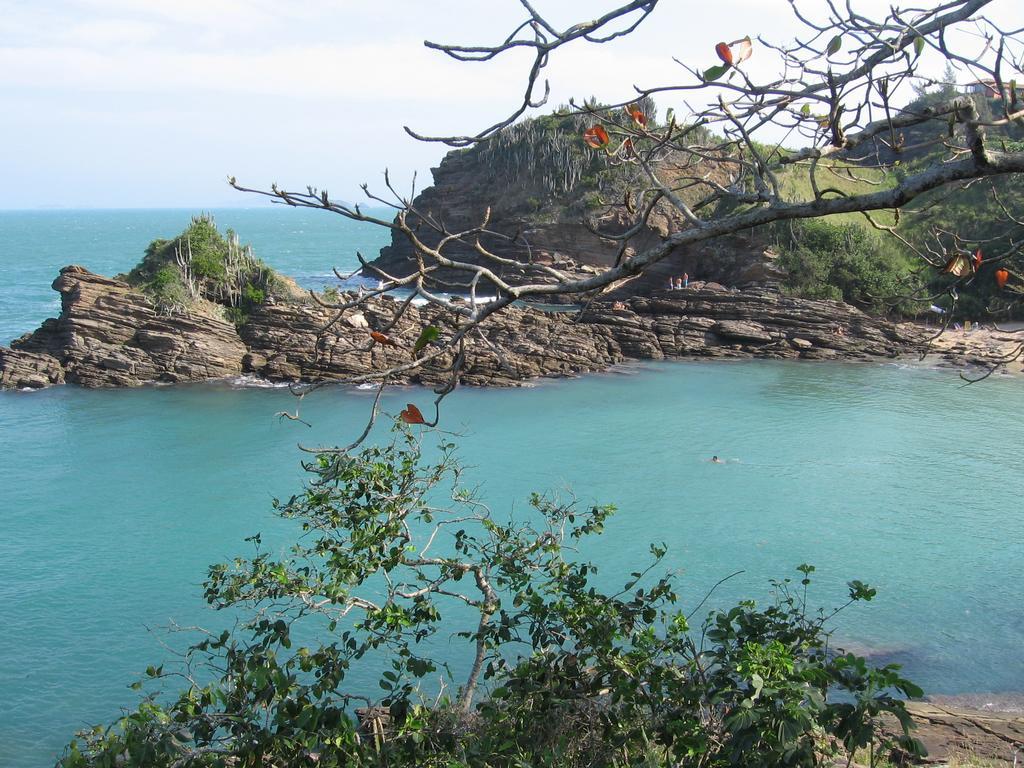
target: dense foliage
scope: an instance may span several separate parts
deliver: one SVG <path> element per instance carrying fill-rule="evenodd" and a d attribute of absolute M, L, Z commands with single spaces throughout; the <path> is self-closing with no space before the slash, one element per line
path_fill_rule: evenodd
<path fill-rule="evenodd" d="M 228 229 L 226 236 L 220 233 L 211 214 L 192 217 L 190 225 L 178 236 L 170 240 L 160 239 L 151 241 L 142 260 L 127 276 L 128 282 L 152 296 L 163 310 L 181 310 L 200 300 L 210 301 L 224 306 L 229 317 L 237 322 L 243 320 L 247 312 L 265 301 L 273 290 L 278 279 L 273 270 L 255 257 L 250 246 L 242 246 L 236 234 Z"/>
<path fill-rule="evenodd" d="M 612 507 L 581 508 L 534 495 L 530 514 L 501 522 L 464 487 L 451 444 L 442 444 L 437 461 L 426 465 L 417 438 L 402 430 L 391 444 L 354 453 L 323 453 L 309 469 L 313 478 L 299 495 L 276 505 L 280 515 L 297 523 L 303 533 L 283 558 L 263 551 L 257 534 L 254 556 L 210 567 L 205 598 L 216 608 L 247 609 L 236 630 L 208 635 L 188 650 L 184 669 L 150 668 L 149 678 L 186 684 L 178 694 L 154 692 L 115 725 L 83 733 L 67 749 L 62 766 L 416 766 L 433 765 L 538 766 L 686 765 L 699 766 L 818 766 L 840 749 L 853 750 L 878 743 L 878 715 L 887 712 L 910 725 L 898 695 L 921 694 L 894 666 L 872 669 L 864 659 L 830 649 L 827 622 L 834 615 L 807 611 L 807 588 L 813 567 L 801 565 L 799 582 L 779 581 L 767 607 L 746 600 L 728 611 L 715 611 L 697 628 L 680 608 L 674 577 L 654 575 L 667 550 L 652 544 L 650 562 L 628 576 L 621 590 L 607 594 L 594 583 L 597 566 L 575 556 L 575 544 L 602 531 Z M 353 690 L 350 673 L 372 674 L 383 692 L 378 709 L 363 709 L 360 729 L 351 708 L 367 691 Z M 850 582 L 850 602 L 872 599 L 875 592 L 860 582 Z M 453 662 L 447 637 L 464 648 L 469 664 Z M 902 746 L 915 752 L 919 745 L 904 736 Z"/>
<path fill-rule="evenodd" d="M 776 246 L 780 254 L 778 263 L 786 272 L 785 287 L 795 294 L 809 298 L 842 300 L 854 305 L 877 312 L 884 312 L 894 308 L 907 312 L 914 312 L 919 306 L 911 297 L 921 282 L 910 259 L 902 254 L 891 240 L 886 240 L 863 226 L 852 223 L 835 223 L 822 219 L 785 222 L 775 227 Z"/>

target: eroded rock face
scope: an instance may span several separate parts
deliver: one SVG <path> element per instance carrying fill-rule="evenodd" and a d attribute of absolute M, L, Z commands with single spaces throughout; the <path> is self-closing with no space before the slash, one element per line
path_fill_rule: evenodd
<path fill-rule="evenodd" d="M 466 339 L 467 359 L 461 382 L 474 385 L 516 385 L 534 378 L 568 376 L 601 370 L 628 360 L 692 357 L 739 357 L 859 359 L 894 356 L 907 351 L 914 340 L 888 322 L 873 318 L 841 302 L 799 300 L 769 292 L 738 292 L 698 285 L 685 290 L 660 292 L 651 297 L 595 304 L 578 317 L 573 313 L 549 313 L 511 307 L 486 322 L 480 333 Z M 412 346 L 424 325 L 447 326 L 437 310 L 410 307 L 402 321 L 388 332 L 398 348 L 370 344 L 367 328 L 383 329 L 396 307 L 390 299 L 379 299 L 359 313 L 350 311 L 337 321 L 329 310 L 309 305 L 270 305 L 257 310 L 240 332 L 250 351 L 246 369 L 273 380 L 343 379 L 410 362 Z M 442 380 L 450 357 L 440 357 L 437 364 L 396 374 L 395 381 L 433 385 Z"/>
<path fill-rule="evenodd" d="M 331 311 L 312 304 L 268 305 L 256 310 L 241 331 L 242 338 L 252 351 L 247 370 L 273 380 L 349 379 L 391 366 L 400 366 L 413 360 L 410 352 L 424 325 L 436 325 L 444 330 L 449 325 L 436 310 L 410 307 L 400 323 L 387 332 L 398 348 L 371 344 L 368 329 L 382 329 L 390 320 L 396 304 L 388 298 L 375 301 L 360 312 L 349 312 L 337 323 Z M 543 376 L 569 376 L 603 369 L 626 358 L 621 351 L 610 346 L 603 334 L 592 334 L 590 328 L 574 326 L 561 316 L 510 307 L 481 328 L 483 338 L 473 334 L 466 340 L 467 356 L 461 379 L 464 384 L 510 386 Z M 434 364 L 394 375 L 393 382 L 436 385 L 445 379 L 444 369 L 452 360 L 446 352 Z"/>
<path fill-rule="evenodd" d="M 90 387 L 109 386 L 134 386 L 153 381 L 174 382 L 195 381 L 238 374 L 242 368 L 242 358 L 246 351 L 233 325 L 217 317 L 195 314 L 161 315 L 149 298 L 120 281 L 96 275 L 77 265 L 63 268 L 52 286 L 61 294 L 62 309 L 60 318 L 46 320 L 38 330 L 13 342 L 11 351 L 0 350 L 0 385 L 17 386 L 8 382 L 23 368 L 28 354 L 39 365 L 50 365 L 54 360 L 63 372 L 61 378 L 51 374 L 49 384 L 61 380 Z"/>
<path fill-rule="evenodd" d="M 59 360 L 45 353 L 36 353 L 0 348 L 0 388 L 36 389 L 64 382 L 64 371 Z"/>
<path fill-rule="evenodd" d="M 411 306 L 394 328 L 387 328 L 398 305 L 392 298 L 376 298 L 359 310 L 348 310 L 342 315 L 311 302 L 271 303 L 255 309 L 240 331 L 220 318 L 198 314 L 162 316 L 149 299 L 121 282 L 95 275 L 79 267 L 66 267 L 53 285 L 62 295 L 62 314 L 14 343 L 12 351 L 0 349 L 0 387 L 38 387 L 65 381 L 86 386 L 133 386 L 148 382 L 194 381 L 235 375 L 244 371 L 277 381 L 355 380 L 381 370 L 413 363 L 412 348 L 425 325 L 437 325 L 446 341 L 454 331 L 449 316 L 435 308 Z M 463 384 L 513 386 L 541 377 L 564 377 L 602 370 L 625 361 L 693 357 L 750 357 L 828 359 L 858 359 L 895 356 L 910 349 L 915 340 L 889 322 L 870 317 L 842 302 L 801 300 L 765 290 L 737 291 L 698 281 L 686 289 L 654 291 L 650 296 L 594 303 L 583 312 L 548 313 L 526 308 L 506 308 L 465 339 L 466 361 L 459 378 Z M 426 365 L 398 371 L 391 381 L 435 386 L 447 380 L 452 352 L 429 346 L 424 354 L 437 354 Z M 370 330 L 385 330 L 398 346 L 371 345 Z"/>
<path fill-rule="evenodd" d="M 431 169 L 433 184 L 417 194 L 412 207 L 429 221 L 442 222 L 450 233 L 479 227 L 487 217 L 487 230 L 504 236 L 482 235 L 480 241 L 494 255 L 521 263 L 519 267 L 486 259 L 477 252 L 474 237 L 448 243 L 444 253 L 457 261 L 485 265 L 511 284 L 554 282 L 536 264 L 551 266 L 579 279 L 615 264 L 619 254 L 619 242 L 597 234 L 618 235 L 634 228 L 635 213 L 623 202 L 622 195 L 600 194 L 600 205 L 589 202 L 596 195 L 579 186 L 552 198 L 526 180 L 498 175 L 482 161 L 480 152 L 454 151 L 447 154 L 438 167 Z M 666 287 L 669 280 L 686 274 L 693 280 L 712 280 L 741 288 L 777 286 L 785 275 L 766 246 L 764 233 L 739 233 L 676 249 L 639 275 L 622 282 L 607 297 L 614 300 L 649 294 Z M 627 255 L 658 245 L 670 234 L 690 226 L 671 205 L 659 205 L 628 241 Z M 417 269 L 413 246 L 403 233 L 392 231 L 392 241 L 371 264 L 390 276 L 407 276 Z M 669 187 L 685 170 L 686 162 L 670 155 L 655 163 L 655 172 Z M 434 247 L 442 237 L 415 213 L 409 215 L 409 225 L 426 245 Z M 439 268 L 433 276 L 465 283 L 467 275 Z M 729 184 L 725 169 L 712 165 L 709 171 L 719 183 Z M 377 271 L 363 270 L 368 277 L 379 278 Z M 576 298 L 556 297 L 570 302 Z"/>

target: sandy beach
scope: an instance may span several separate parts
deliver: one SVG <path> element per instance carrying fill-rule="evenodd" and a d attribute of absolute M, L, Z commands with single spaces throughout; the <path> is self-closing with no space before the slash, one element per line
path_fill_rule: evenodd
<path fill-rule="evenodd" d="M 958 329 L 951 326 L 937 336 L 940 328 L 935 326 L 929 327 L 918 324 L 907 324 L 902 327 L 911 334 L 924 334 L 923 338 L 928 339 L 925 355 L 920 360 L 926 364 L 961 367 L 966 378 L 973 379 L 983 375 L 995 367 L 993 375 L 1024 374 L 1024 323 L 1019 322 L 992 325 L 987 323 Z"/>

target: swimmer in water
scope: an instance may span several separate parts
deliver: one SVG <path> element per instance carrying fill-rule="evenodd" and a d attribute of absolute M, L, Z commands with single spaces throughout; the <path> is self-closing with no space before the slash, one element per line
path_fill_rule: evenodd
<path fill-rule="evenodd" d="M 710 460 L 711 463 L 725 463 L 716 455 L 714 455 Z"/>

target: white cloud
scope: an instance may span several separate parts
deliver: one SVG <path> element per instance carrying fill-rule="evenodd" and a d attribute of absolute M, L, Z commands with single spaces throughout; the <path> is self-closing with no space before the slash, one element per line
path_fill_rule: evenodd
<path fill-rule="evenodd" d="M 431 54 L 410 41 L 382 45 L 282 47 L 265 53 L 232 53 L 178 52 L 160 48 L 141 48 L 131 44 L 102 51 L 77 47 L 0 48 L 0 87 L 38 91 L 65 90 L 178 94 L 185 98 L 194 91 L 230 93 L 243 97 L 249 95 L 273 95 L 307 99 L 426 100 L 460 101 L 470 92 L 486 94 L 496 75 L 511 71 L 505 64 L 487 70 L 466 68 Z"/>
<path fill-rule="evenodd" d="M 91 18 L 142 19 L 169 29 L 175 26 L 211 28 L 221 30 L 224 34 L 243 33 L 259 28 L 271 27 L 276 19 L 288 11 L 290 4 L 275 3 L 268 0 L 174 0 L 170 2 L 155 0 L 75 0 L 67 5 L 70 13 Z"/>
<path fill-rule="evenodd" d="M 0 98 L 8 112 L 0 123 L 0 141 L 20 148 L 17 176 L 5 178 L 9 188 L 22 189 L 35 167 L 60 182 L 46 190 L 102 185 L 104 163 L 121 168 L 145 167 L 168 188 L 194 193 L 197 175 L 209 174 L 219 196 L 224 171 L 258 177 L 294 169 L 295 176 L 350 189 L 386 165 L 409 171 L 436 163 L 445 147 L 415 144 L 400 131 L 404 123 L 426 133 L 474 132 L 518 106 L 529 56 L 506 56 L 488 64 L 459 64 L 422 46 L 423 38 L 460 43 L 492 43 L 500 40 L 522 14 L 517 0 L 330 0 L 284 3 L 277 0 L 0 0 Z M 718 40 L 760 34 L 775 40 L 792 38 L 797 30 L 785 0 L 719 0 L 699 6 L 683 0 L 663 0 L 650 19 L 631 36 L 606 46 L 572 45 L 551 56 L 552 104 L 593 95 L 607 101 L 627 99 L 634 84 L 645 86 L 688 79 L 671 56 L 703 68 L 715 63 L 713 47 Z M 617 5 L 619 0 L 534 0 L 557 23 L 593 17 Z M 1024 7 L 1016 0 L 995 0 L 986 10 L 1010 26 L 1024 26 Z M 866 13 L 887 13 L 890 0 L 853 0 L 855 8 Z M 759 75 L 770 57 L 762 48 L 746 66 Z M 821 13 L 821 0 L 800 0 L 801 7 Z M 927 66 L 937 75 L 942 65 L 937 56 Z M 683 97 L 658 99 L 679 107 Z M 87 179 L 74 174 L 87 167 L 94 170 Z M 689 96 L 699 106 L 708 96 Z"/>
<path fill-rule="evenodd" d="M 158 25 L 142 21 L 119 19 L 100 20 L 83 22 L 57 32 L 52 37 L 55 42 L 71 46 L 79 46 L 88 50 L 101 50 L 116 46 L 127 46 L 147 44 L 159 39 L 161 29 Z"/>

